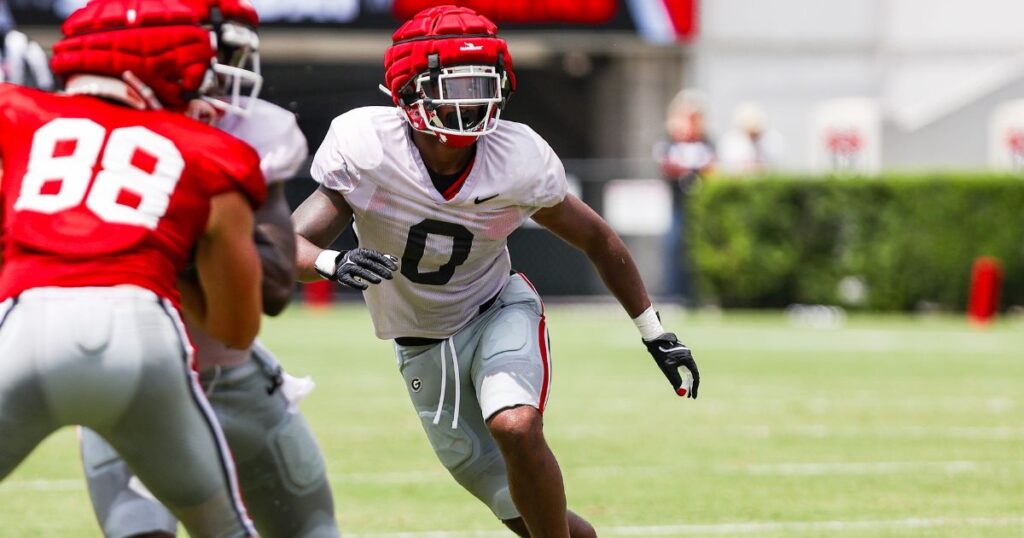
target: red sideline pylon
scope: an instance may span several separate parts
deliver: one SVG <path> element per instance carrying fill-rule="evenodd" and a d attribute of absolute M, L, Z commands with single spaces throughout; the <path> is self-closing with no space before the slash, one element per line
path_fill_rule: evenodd
<path fill-rule="evenodd" d="M 323 308 L 329 306 L 333 300 L 334 286 L 334 282 L 326 280 L 321 280 L 310 282 L 303 284 L 303 296 L 306 306 Z"/>
<path fill-rule="evenodd" d="M 993 320 L 997 312 L 1000 299 L 1001 288 L 1003 273 L 1001 265 L 998 259 L 991 257 L 981 257 L 976 260 L 973 266 L 969 301 L 968 306 L 968 317 L 971 322 L 980 326 L 986 325 Z"/>

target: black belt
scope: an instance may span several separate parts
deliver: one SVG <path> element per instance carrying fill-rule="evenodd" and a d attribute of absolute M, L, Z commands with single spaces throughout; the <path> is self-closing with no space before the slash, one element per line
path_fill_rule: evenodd
<path fill-rule="evenodd" d="M 434 345 L 442 342 L 446 339 L 440 339 L 420 337 L 398 337 L 393 340 L 400 346 L 408 347 Z M 491 298 L 479 306 L 478 315 L 483 313 L 493 306 L 500 294 L 500 291 Z"/>

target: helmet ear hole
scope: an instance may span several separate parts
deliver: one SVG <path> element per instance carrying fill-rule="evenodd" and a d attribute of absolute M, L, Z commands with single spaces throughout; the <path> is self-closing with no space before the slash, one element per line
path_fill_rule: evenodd
<path fill-rule="evenodd" d="M 408 107 L 413 106 L 418 99 L 416 92 L 410 85 L 406 85 L 398 94 L 398 98 L 402 105 Z"/>

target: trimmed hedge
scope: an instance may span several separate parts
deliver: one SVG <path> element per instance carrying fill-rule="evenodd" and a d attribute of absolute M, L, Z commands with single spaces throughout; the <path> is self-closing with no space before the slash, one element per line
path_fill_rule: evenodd
<path fill-rule="evenodd" d="M 689 243 L 703 303 L 716 303 L 726 307 L 782 307 L 792 303 L 845 304 L 838 285 L 846 277 L 853 277 L 867 285 L 864 301 L 846 305 L 878 310 L 910 310 L 929 303 L 941 308 L 962 309 L 966 304 L 972 265 L 977 257 L 987 255 L 1000 258 L 1004 271 L 1002 307 L 1024 304 L 1024 181 L 1021 177 L 966 175 L 929 175 L 852 179 L 791 178 L 711 179 L 688 198 Z"/>

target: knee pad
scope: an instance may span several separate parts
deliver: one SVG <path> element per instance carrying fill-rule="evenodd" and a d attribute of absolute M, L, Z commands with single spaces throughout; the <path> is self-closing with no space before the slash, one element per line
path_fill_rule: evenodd
<path fill-rule="evenodd" d="M 269 446 L 280 467 L 283 482 L 290 491 L 297 494 L 306 494 L 326 480 L 326 467 L 319 447 L 305 419 L 301 415 L 292 414 L 269 436 Z"/>
<path fill-rule="evenodd" d="M 419 415 L 431 446 L 440 461 L 460 485 L 489 507 L 494 514 L 501 520 L 513 519 L 520 516 L 509 493 L 507 474 L 505 463 L 495 442 L 488 432 L 476 430 L 487 427 L 481 422 L 477 423 L 462 422 L 458 430 L 450 427 L 452 417 L 448 410 L 442 411 L 439 425 L 433 425 L 434 411 L 420 410 Z"/>

